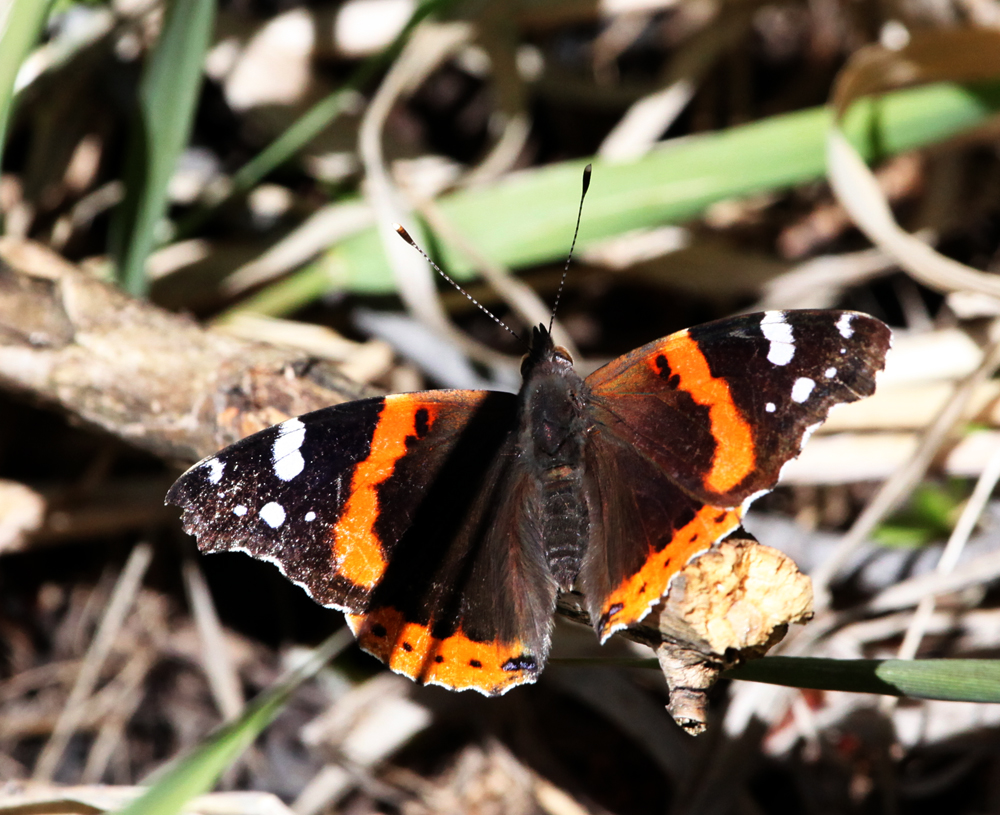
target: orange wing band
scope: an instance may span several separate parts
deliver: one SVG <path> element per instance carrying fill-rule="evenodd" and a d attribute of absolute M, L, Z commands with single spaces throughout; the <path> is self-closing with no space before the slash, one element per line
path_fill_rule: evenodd
<path fill-rule="evenodd" d="M 392 608 L 380 608 L 367 615 L 346 615 L 347 621 L 363 649 L 384 662 L 394 671 L 424 684 L 438 684 L 453 690 L 475 689 L 490 695 L 498 695 L 516 685 L 534 681 L 537 670 L 523 666 L 524 650 L 522 643 L 480 642 L 471 640 L 460 631 L 444 639 L 433 638 L 428 626 L 406 622 L 402 614 Z"/>
<path fill-rule="evenodd" d="M 671 371 L 680 377 L 680 388 L 690 394 L 697 403 L 709 407 L 712 434 L 717 443 L 711 470 L 703 479 L 706 488 L 717 493 L 724 493 L 739 484 L 755 467 L 754 441 L 750 426 L 741 414 L 733 400 L 726 380 L 713 377 L 706 359 L 695 341 L 685 332 L 680 332 L 668 342 L 664 351 Z M 648 364 L 657 372 L 654 355 Z"/>
<path fill-rule="evenodd" d="M 741 510 L 704 506 L 689 523 L 675 533 L 671 541 L 660 551 L 651 550 L 642 568 L 626 580 L 606 598 L 598 625 L 598 634 L 602 642 L 614 632 L 640 621 L 666 592 L 670 580 L 694 555 L 706 550 L 715 542 L 739 526 L 741 517 Z"/>
<path fill-rule="evenodd" d="M 369 456 L 355 466 L 351 482 L 349 496 L 340 519 L 332 531 L 334 563 L 338 572 L 353 583 L 370 590 L 379 582 L 387 567 L 380 540 L 374 530 L 379 515 L 378 486 L 393 475 L 397 462 L 407 454 L 407 438 L 417 436 L 417 412 L 423 409 L 428 429 L 432 426 L 437 414 L 437 405 L 424 399 L 401 396 L 388 397 L 371 441 Z"/>

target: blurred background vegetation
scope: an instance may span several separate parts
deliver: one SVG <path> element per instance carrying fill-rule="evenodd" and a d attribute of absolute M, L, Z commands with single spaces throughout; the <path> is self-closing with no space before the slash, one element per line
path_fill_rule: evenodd
<path fill-rule="evenodd" d="M 876 398 L 836 414 L 746 523 L 760 541 L 787 551 L 816 580 L 819 618 L 789 653 L 833 658 L 995 657 L 1000 649 L 1000 504 L 991 497 L 1000 469 L 998 354 L 1000 211 L 1000 3 L 995 0 L 423 0 L 7 0 L 0 4 L 1 249 L 40 244 L 89 275 L 234 336 L 302 350 L 376 391 L 458 387 L 516 388 L 520 344 L 439 279 L 391 231 L 400 221 L 469 292 L 517 330 L 548 317 L 574 227 L 583 165 L 593 161 L 594 176 L 558 321 L 584 372 L 644 342 L 705 320 L 762 308 L 845 307 L 869 312 L 893 326 L 896 346 Z M 647 669 L 551 665 L 539 684 L 494 700 L 413 686 L 344 642 L 330 668 L 259 709 L 245 733 L 222 744 L 228 762 L 280 705 L 279 717 L 222 777 L 213 811 L 575 813 L 991 812 L 1000 809 L 1000 705 L 943 701 L 888 701 L 872 695 L 723 682 L 715 691 L 710 732 L 692 741 L 665 714 L 663 677 Z M 315 606 L 271 567 L 236 554 L 196 560 L 162 499 L 176 466 L 5 391 L 0 412 L 0 812 L 98 812 L 124 805 L 134 784 L 197 743 L 343 623 L 339 614 Z M 591 633 L 559 624 L 555 656 L 649 656 L 624 641 L 598 651 Z M 183 796 L 211 785 L 210 776 L 182 787 Z"/>

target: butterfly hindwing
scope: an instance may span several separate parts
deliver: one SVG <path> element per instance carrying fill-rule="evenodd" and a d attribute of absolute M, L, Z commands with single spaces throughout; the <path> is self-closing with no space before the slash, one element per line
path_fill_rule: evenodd
<path fill-rule="evenodd" d="M 517 684 L 534 681 L 546 661 L 557 590 L 546 564 L 537 519 L 537 486 L 515 452 L 512 437 L 498 450 L 474 496 L 467 493 L 471 469 L 460 460 L 433 487 L 398 544 L 382 581 L 373 593 L 366 615 L 347 618 L 362 646 L 396 670 L 424 682 L 456 689 L 473 688 L 495 695 Z M 457 502 L 464 508 L 460 517 L 449 509 Z"/>
<path fill-rule="evenodd" d="M 592 536 L 583 562 L 579 580 L 593 624 L 602 643 L 614 632 L 640 621 L 665 593 L 671 579 L 692 556 L 706 549 L 740 525 L 740 509 L 711 506 L 685 492 L 654 463 L 601 426 L 595 426 L 589 436 L 586 487 L 592 518 Z"/>
<path fill-rule="evenodd" d="M 825 418 L 832 405 L 854 401 L 872 393 L 890 343 L 890 330 L 877 319 L 856 312 L 792 311 L 745 315 L 690 328 L 642 347 L 610 363 L 587 378 L 590 427 L 588 455 L 588 501 L 597 531 L 580 574 L 591 612 L 602 637 L 640 620 L 665 591 L 670 578 L 687 560 L 736 528 L 748 501 L 775 486 L 783 464 L 798 455 L 809 432 Z"/>
<path fill-rule="evenodd" d="M 527 482 L 518 476 L 511 451 L 518 401 L 510 394 L 469 391 L 433 391 L 364 400 L 331 407 L 287 421 L 245 439 L 192 467 L 172 488 L 166 500 L 184 508 L 184 529 L 197 536 L 202 551 L 241 551 L 274 564 L 319 603 L 346 611 L 361 645 L 398 671 L 421 681 L 494 693 L 533 679 L 545 659 L 555 595 L 533 553 L 521 545 L 518 507 L 529 501 Z"/>

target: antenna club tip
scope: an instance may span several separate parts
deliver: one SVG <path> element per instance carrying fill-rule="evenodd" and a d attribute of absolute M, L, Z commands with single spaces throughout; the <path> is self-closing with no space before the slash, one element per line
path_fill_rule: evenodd
<path fill-rule="evenodd" d="M 415 246 L 415 243 L 407 231 L 402 225 L 398 223 L 394 223 L 393 228 L 401 238 L 402 238 L 408 243 L 413 246 Z"/>

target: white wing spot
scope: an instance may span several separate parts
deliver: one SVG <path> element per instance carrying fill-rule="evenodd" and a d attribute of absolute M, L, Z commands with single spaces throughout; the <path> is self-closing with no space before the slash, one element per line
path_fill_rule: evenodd
<path fill-rule="evenodd" d="M 768 361 L 775 365 L 782 366 L 786 365 L 793 359 L 795 352 L 795 346 L 793 337 L 792 326 L 786 321 L 784 313 L 780 311 L 770 311 L 764 313 L 760 325 L 761 331 L 769 342 Z"/>
<path fill-rule="evenodd" d="M 798 403 L 804 403 L 810 396 L 816 384 L 813 379 L 805 377 L 800 377 L 794 382 L 791 393 L 792 400 Z"/>
<path fill-rule="evenodd" d="M 245 515 L 248 511 L 246 506 L 242 505 L 238 505 L 233 508 L 233 514 L 241 517 Z"/>
<path fill-rule="evenodd" d="M 774 413 L 776 410 L 776 405 L 772 402 L 768 402 L 765 406 L 766 412 L 770 413 Z"/>
<path fill-rule="evenodd" d="M 303 471 L 304 467 L 304 460 L 300 452 L 296 451 L 286 455 L 279 459 L 275 459 L 274 464 L 274 472 L 277 477 L 284 481 L 290 481 Z"/>
<path fill-rule="evenodd" d="M 210 482 L 217 485 L 221 480 L 224 472 L 225 464 L 217 458 L 213 457 L 205 461 L 203 466 L 209 470 L 207 477 Z"/>
<path fill-rule="evenodd" d="M 304 459 L 299 451 L 305 439 L 305 426 L 297 417 L 281 423 L 278 427 L 278 435 L 273 444 L 272 453 L 274 472 L 277 477 L 284 481 L 290 481 L 302 472 L 304 468 Z"/>
<path fill-rule="evenodd" d="M 842 355 L 846 354 L 846 348 L 841 348 L 839 352 Z"/>
<path fill-rule="evenodd" d="M 307 522 L 311 522 L 317 518 L 315 511 L 310 511 L 305 514 L 304 519 Z"/>
<path fill-rule="evenodd" d="M 833 367 L 829 367 L 824 373 L 825 377 L 828 379 L 834 378 L 837 374 L 837 369 Z"/>
<path fill-rule="evenodd" d="M 838 330 L 842 337 L 849 340 L 853 335 L 854 331 L 851 325 L 854 315 L 849 313 L 845 313 L 841 315 L 836 324 Z"/>
<path fill-rule="evenodd" d="M 286 518 L 286 514 L 284 508 L 279 504 L 275 502 L 269 502 L 262 507 L 259 512 L 261 519 L 271 527 L 275 529 L 279 528 L 284 522 Z"/>

